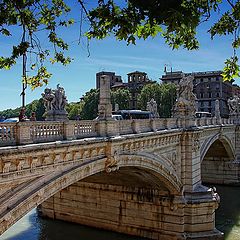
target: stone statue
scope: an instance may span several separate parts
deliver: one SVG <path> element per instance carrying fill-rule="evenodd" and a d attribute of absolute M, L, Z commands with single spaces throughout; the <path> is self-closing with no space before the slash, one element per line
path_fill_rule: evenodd
<path fill-rule="evenodd" d="M 65 107 L 67 103 L 67 99 L 66 97 L 64 88 L 62 86 L 61 88 L 59 84 L 57 85 L 57 89 L 53 90 L 49 88 L 46 88 L 42 94 L 42 99 L 43 97 L 44 104 L 46 111 L 46 116 L 47 114 L 46 120 L 66 120 L 67 113 L 65 109 Z"/>
<path fill-rule="evenodd" d="M 228 99 L 228 108 L 229 106 L 230 115 L 234 115 L 239 114 L 240 110 L 240 98 L 238 96 L 234 95 L 234 96 Z"/>
<path fill-rule="evenodd" d="M 186 76 L 186 75 L 183 74 L 182 79 L 181 79 L 177 88 L 177 97 L 175 105 L 173 109 L 173 117 L 185 117 L 183 116 L 193 117 L 195 116 L 196 108 L 196 97 L 193 93 L 193 81 L 194 77 L 191 75 Z"/>
<path fill-rule="evenodd" d="M 53 108 L 52 104 L 55 100 L 54 101 L 55 97 L 55 96 L 52 90 L 48 88 L 47 88 L 43 91 L 45 92 L 41 94 L 44 102 L 44 106 L 47 112 L 48 111 L 53 110 Z"/>
<path fill-rule="evenodd" d="M 154 118 L 158 118 L 159 116 L 157 109 L 157 105 L 156 101 L 152 98 L 148 103 L 147 101 L 147 106 L 146 110 L 151 112 L 152 113 Z"/>

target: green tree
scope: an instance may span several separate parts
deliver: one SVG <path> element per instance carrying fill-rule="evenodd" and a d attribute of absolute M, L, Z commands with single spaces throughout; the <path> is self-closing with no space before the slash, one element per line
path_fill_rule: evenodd
<path fill-rule="evenodd" d="M 11 54 L 8 56 L 0 56 L 0 68 L 8 69 L 13 66 L 19 57 L 24 57 L 24 68 L 26 71 L 26 55 L 29 55 L 31 60 L 28 72 L 31 70 L 33 75 L 27 77 L 23 76 L 24 83 L 30 84 L 33 88 L 44 85 L 42 83 L 47 83 L 51 75 L 47 70 L 44 60 L 48 60 L 52 63 L 59 62 L 65 65 L 71 61 L 70 57 L 65 57 L 64 51 L 68 49 L 68 44 L 58 35 L 59 28 L 68 26 L 74 23 L 73 19 L 66 19 L 66 13 L 70 12 L 70 9 L 63 0 L 49 0 L 45 1 L 37 0 L 5 0 L 0 2 L 0 33 L 7 38 L 11 37 L 13 33 L 20 33 L 20 36 L 15 38 L 20 40 L 13 46 Z M 47 34 L 48 40 L 53 46 L 49 48 L 43 48 L 41 36 L 43 31 Z"/>
<path fill-rule="evenodd" d="M 177 49 L 181 46 L 189 50 L 199 49 L 199 42 L 196 37 L 196 30 L 198 26 L 207 21 L 214 21 L 210 18 L 214 15 L 217 15 L 218 19 L 208 30 L 212 39 L 216 36 L 231 35 L 233 39 L 232 44 L 233 52 L 233 56 L 226 60 L 223 72 L 223 76 L 225 80 L 230 80 L 235 77 L 240 77 L 239 72 L 240 68 L 236 51 L 240 46 L 240 0 L 226 0 L 228 1 L 216 0 L 152 0 L 147 1 L 141 0 L 131 0 L 125 1 L 125 4 L 110 0 L 100 0 L 97 7 L 86 12 L 89 16 L 91 27 L 87 34 L 90 39 L 93 38 L 102 39 L 111 34 L 112 34 L 119 40 L 125 40 L 129 44 L 135 44 L 137 38 L 147 39 L 149 37 L 153 37 L 160 36 L 164 38 L 166 43 L 173 49 Z"/>
<path fill-rule="evenodd" d="M 121 109 L 129 109 L 130 97 L 131 99 L 130 91 L 127 89 L 119 89 L 115 91 L 111 91 L 111 100 L 113 108 L 114 110 L 115 108 L 115 104 L 118 104 L 120 110 Z"/>
<path fill-rule="evenodd" d="M 36 120 L 38 121 L 42 121 L 44 120 L 44 116 L 43 118 L 45 111 L 45 110 L 43 98 L 40 98 L 36 103 L 34 110 L 36 115 Z"/>
<path fill-rule="evenodd" d="M 81 111 L 82 113 L 83 101 L 75 103 L 71 103 L 67 104 L 66 109 L 66 110 L 68 113 L 68 118 L 71 120 L 75 120 L 79 119 L 80 115 Z"/>
<path fill-rule="evenodd" d="M 162 117 L 170 117 L 171 115 L 172 108 L 175 102 L 176 98 L 176 86 L 173 84 L 161 84 L 155 83 L 153 84 L 149 84 L 144 87 L 138 97 L 138 108 L 143 109 L 141 110 L 146 110 L 147 104 L 147 102 L 151 100 L 152 98 L 157 102 L 158 108 L 158 112 L 161 118 Z"/>
<path fill-rule="evenodd" d="M 7 109 L 0 112 L 0 114 L 1 118 L 5 119 L 6 118 L 18 117 L 19 116 L 20 108 L 15 108 L 17 109 Z"/>
<path fill-rule="evenodd" d="M 81 119 L 86 120 L 90 120 L 96 118 L 98 113 L 99 95 L 99 89 L 92 89 L 86 93 L 85 94 L 82 99 L 81 102 L 82 106 L 82 110 L 80 114 Z"/>
<path fill-rule="evenodd" d="M 43 99 L 41 97 L 39 100 L 35 100 L 30 103 L 26 105 L 25 109 L 25 113 L 28 119 L 31 116 L 32 112 L 35 112 L 36 116 L 36 120 L 40 121 L 44 120 L 43 115 L 45 111 L 45 108 L 43 103 Z M 0 112 L 0 118 L 7 118 L 18 117 L 20 112 L 20 108 L 16 108 L 14 109 L 10 109 L 4 110 Z"/>
<path fill-rule="evenodd" d="M 240 46 L 239 28 L 240 28 L 240 0 L 230 0 L 224 1 L 225 8 L 222 8 L 223 0 L 151 0 L 147 1 L 141 0 L 128 0 L 124 1 L 110 0 L 86 1 L 80 0 L 76 0 L 80 7 L 87 17 L 89 25 L 89 30 L 84 34 L 90 39 L 95 38 L 102 39 L 109 35 L 113 35 L 119 40 L 127 41 L 128 44 L 135 44 L 137 38 L 147 39 L 149 37 L 154 37 L 159 36 L 164 38 L 166 42 L 171 48 L 175 49 L 181 46 L 190 50 L 199 48 L 199 43 L 196 37 L 196 30 L 199 25 L 206 21 L 210 21 L 212 15 L 217 15 L 218 19 L 209 29 L 210 38 L 213 38 L 218 35 L 231 35 L 233 39 L 232 43 L 233 51 L 233 56 L 226 60 L 223 76 L 228 80 L 239 75 L 239 65 L 236 51 Z M 8 69 L 15 64 L 18 58 L 27 55 L 36 57 L 27 58 L 35 61 L 30 63 L 28 70 L 32 69 L 32 76 L 24 77 L 23 81 L 28 83 L 34 88 L 47 82 L 51 75 L 48 71 L 44 62 L 46 59 L 52 63 L 59 62 L 65 65 L 71 61 L 71 57 L 66 57 L 65 53 L 68 49 L 68 45 L 59 34 L 59 28 L 68 26 L 74 23 L 74 20 L 69 18 L 70 9 L 65 0 L 5 0 L 0 2 L 0 33 L 7 38 L 11 37 L 12 33 L 16 34 L 20 32 L 19 41 L 12 49 L 12 53 L 8 56 L 0 56 L 0 68 L 4 68 Z M 52 47 L 44 48 L 42 42 L 42 30 L 46 34 Z M 80 21 L 80 28 L 82 25 L 83 17 Z"/>

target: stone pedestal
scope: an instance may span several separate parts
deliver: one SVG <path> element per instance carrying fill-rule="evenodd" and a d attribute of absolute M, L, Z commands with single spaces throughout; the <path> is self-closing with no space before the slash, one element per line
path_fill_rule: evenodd
<path fill-rule="evenodd" d="M 68 120 L 68 114 L 66 110 L 51 110 L 46 113 L 46 116 L 45 120 L 48 121 L 64 121 Z"/>
<path fill-rule="evenodd" d="M 16 130 L 17 132 L 17 140 L 16 138 L 17 144 L 23 145 L 21 144 L 29 144 L 33 142 L 32 138 L 31 137 L 31 127 L 29 123 L 30 122 L 19 122 L 18 121 Z"/>

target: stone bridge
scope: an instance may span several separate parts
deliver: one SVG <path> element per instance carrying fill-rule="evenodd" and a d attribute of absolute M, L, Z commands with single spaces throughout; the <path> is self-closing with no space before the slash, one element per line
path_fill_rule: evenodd
<path fill-rule="evenodd" d="M 165 119 L 160 118 L 116 121 L 112 119 L 112 107 L 110 101 L 110 79 L 103 78 L 100 85 L 99 119 L 91 121 L 57 121 L 6 123 L 0 123 L 0 235 L 32 209 L 38 207 L 38 211 L 42 216 L 67 221 L 153 239 L 169 240 L 184 239 L 219 239 L 223 236 L 215 227 L 215 212 L 219 203 L 219 196 L 212 188 L 206 187 L 202 183 L 239 184 L 240 134 L 238 118 L 221 119 L 219 113 L 213 118 L 194 119 L 194 98 L 185 83 L 188 98 L 179 98 L 175 107 L 179 114 L 173 118 Z"/>
<path fill-rule="evenodd" d="M 213 189 L 203 186 L 201 182 L 228 184 L 235 184 L 239 183 L 239 126 L 230 119 L 220 119 L 213 118 L 197 120 L 188 128 L 185 121 L 173 118 L 165 119 L 156 119 L 128 120 L 77 121 L 55 122 L 25 122 L 0 124 L 0 230 L 1 234 L 33 208 L 38 207 L 39 212 L 46 217 L 68 221 L 154 239 L 214 239 L 221 238 L 222 234 L 215 228 L 215 211 L 219 203 L 219 197 Z"/>

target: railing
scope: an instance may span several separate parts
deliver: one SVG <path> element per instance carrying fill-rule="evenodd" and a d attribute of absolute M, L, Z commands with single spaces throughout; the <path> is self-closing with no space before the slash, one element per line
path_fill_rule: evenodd
<path fill-rule="evenodd" d="M 233 124 L 233 121 L 229 118 L 218 118 L 214 117 L 210 118 L 205 117 L 207 118 L 199 118 L 195 119 L 195 125 L 199 127 L 202 126 L 207 126 L 218 125 L 222 125 Z"/>
<path fill-rule="evenodd" d="M 63 140 L 64 136 L 64 126 L 63 122 L 51 122 L 45 121 L 47 122 L 30 122 L 30 135 L 33 142 L 43 142 L 50 141 Z"/>
<path fill-rule="evenodd" d="M 1 123 L 0 126 L 0 145 L 11 145 L 16 144 L 16 132 L 17 130 L 16 123 Z"/>
<path fill-rule="evenodd" d="M 0 146 L 18 145 L 32 143 L 50 142 L 52 141 L 77 139 L 90 137 L 105 136 L 112 136 L 130 134 L 149 132 L 156 131 L 176 129 L 184 129 L 192 126 L 201 127 L 224 125 L 236 123 L 237 122 L 231 119 L 215 118 L 206 118 L 192 119 L 182 118 L 184 119 L 176 118 L 157 118 L 155 119 L 144 119 L 122 120 L 98 121 L 94 120 L 84 121 L 67 121 L 63 122 L 51 121 L 44 121 L 40 122 L 36 121 L 32 121 L 13 123 L 0 123 Z"/>
<path fill-rule="evenodd" d="M 87 121 L 74 121 L 74 134 L 76 137 L 77 138 L 90 137 L 97 136 L 97 121 L 89 120 Z"/>

